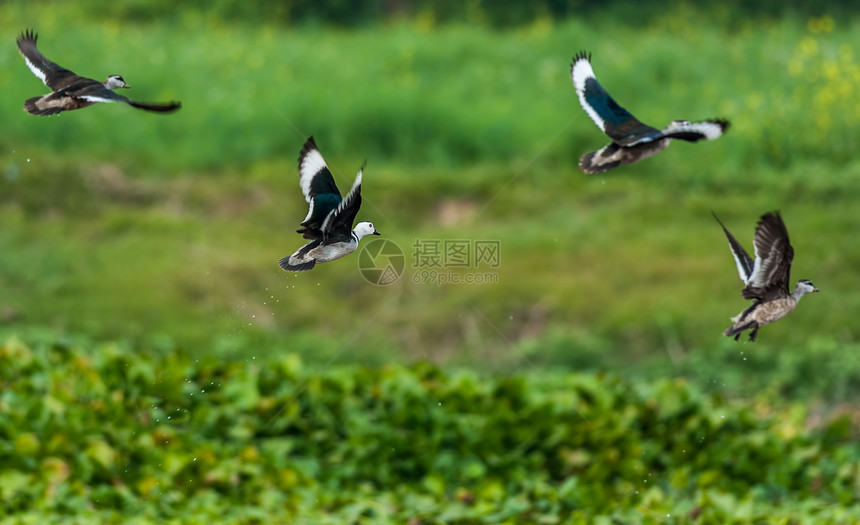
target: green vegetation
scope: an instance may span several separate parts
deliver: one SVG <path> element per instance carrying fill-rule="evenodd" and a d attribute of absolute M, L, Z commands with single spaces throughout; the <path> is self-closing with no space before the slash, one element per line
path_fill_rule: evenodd
<path fill-rule="evenodd" d="M 11 46 L 3 47 L 3 152 L 0 305 L 15 332 L 30 325 L 107 338 L 170 338 L 193 353 L 199 348 L 257 352 L 285 348 L 331 358 L 315 339 L 324 330 L 333 352 L 347 344 L 359 361 L 398 357 L 447 360 L 469 348 L 468 361 L 519 362 L 519 345 L 573 339 L 587 351 L 628 348 L 621 362 L 651 357 L 667 365 L 665 347 L 678 345 L 683 356 L 722 348 L 719 333 L 744 304 L 723 235 L 709 213 L 713 208 L 745 243 L 761 212 L 782 209 L 797 251 L 794 276 L 812 278 L 825 293 L 807 299 L 791 321 L 764 330 L 755 352 L 805 348 L 809 336 L 830 337 L 837 347 L 857 341 L 858 279 L 849 269 L 860 256 L 854 233 L 853 197 L 860 187 L 860 165 L 853 160 L 860 110 L 840 101 L 857 99 L 860 71 L 850 52 L 860 35 L 853 22 L 820 18 L 729 30 L 716 26 L 686 27 L 682 22 L 698 13 L 686 8 L 642 29 L 585 20 L 537 24 L 505 32 L 466 26 L 422 27 L 420 20 L 358 32 L 217 23 L 192 15 L 169 24 L 62 23 L 75 12 L 61 4 L 44 11 L 6 4 L 2 18 L 9 35 L 33 25 L 48 56 L 85 74 L 123 72 L 141 100 L 182 99 L 182 112 L 166 117 L 103 105 L 45 120 L 23 115 L 18 102 L 44 90 Z M 295 158 L 306 135 L 314 134 L 345 189 L 363 160 L 368 159 L 363 216 L 406 251 L 409 273 L 396 285 L 378 290 L 359 279 L 356 257 L 301 275 L 284 274 L 274 263 L 301 241 L 292 233 L 306 209 L 295 182 Z M 726 138 L 707 144 L 678 144 L 659 157 L 603 177 L 586 178 L 574 168 L 579 155 L 606 142 L 578 105 L 567 75 L 570 56 L 581 47 L 593 51 L 597 74 L 618 99 L 648 122 L 726 116 L 734 123 Z M 498 286 L 413 285 L 412 247 L 416 239 L 498 239 L 502 252 Z M 374 324 L 353 315 L 356 310 L 376 313 Z"/>
<path fill-rule="evenodd" d="M 763 399 L 741 403 L 706 394 L 683 381 L 627 382 L 613 376 L 529 373 L 493 378 L 466 371 L 445 372 L 432 365 L 320 368 L 303 364 L 295 355 L 283 355 L 262 366 L 253 359 L 225 364 L 212 359 L 190 360 L 178 356 L 154 357 L 145 349 L 114 345 L 82 346 L 8 340 L 0 345 L 0 464 L 0 509 L 24 523 L 55 522 L 77 515 L 77 523 L 319 523 L 729 523 L 843 523 L 860 519 L 856 496 L 860 486 L 855 463 L 860 452 L 849 413 L 820 419 L 813 431 L 807 430 L 808 409 L 799 404 L 776 408 Z"/>
<path fill-rule="evenodd" d="M 860 104 L 860 19 L 829 7 L 774 16 L 767 1 L 748 19 L 732 7 L 630 10 L 617 1 L 562 21 L 540 13 L 512 26 L 481 8 L 449 21 L 425 10 L 376 22 L 327 16 L 294 27 L 276 13 L 230 11 L 239 4 L 226 0 L 199 10 L 192 2 L 158 17 L 163 1 L 140 0 L 96 10 L 94 3 L 8 2 L 0 4 L 0 91 L 0 342 L 0 489 L 9 521 L 144 522 L 405 522 L 558 522 L 685 523 L 762 522 L 839 523 L 857 520 L 857 418 L 849 407 L 860 390 L 860 289 L 856 197 L 860 192 Z M 391 287 L 370 286 L 358 272 L 358 254 L 300 275 L 282 272 L 275 262 L 302 243 L 295 230 L 307 209 L 296 182 L 295 160 L 305 138 L 313 133 L 344 191 L 366 159 L 361 214 L 406 253 L 407 272 Z M 596 74 L 618 101 L 647 123 L 660 127 L 673 119 L 730 118 L 728 135 L 711 144 L 675 144 L 659 156 L 600 177 L 586 177 L 575 168 L 578 157 L 607 143 L 578 105 L 567 71 L 573 53 L 591 50 Z M 820 289 L 785 320 L 762 329 L 756 344 L 736 343 L 719 334 L 747 304 L 714 210 L 748 249 L 757 217 L 780 208 L 797 252 L 792 277 L 812 279 Z M 136 100 L 182 100 L 180 112 L 164 117 L 106 104 L 45 119 L 24 114 L 22 101 L 47 90 L 27 71 L 13 38 L 28 26 L 40 33 L 39 46 L 50 59 L 89 77 L 123 74 Z M 433 239 L 499 241 L 501 257 L 494 284 L 415 284 L 414 243 Z"/>

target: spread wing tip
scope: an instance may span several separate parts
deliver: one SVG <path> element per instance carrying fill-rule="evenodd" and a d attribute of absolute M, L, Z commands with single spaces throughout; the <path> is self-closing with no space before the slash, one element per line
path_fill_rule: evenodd
<path fill-rule="evenodd" d="M 720 225 L 723 229 L 727 231 L 726 227 L 725 226 L 716 214 L 714 210 L 711 210 L 712 215 L 715 219 Z"/>
<path fill-rule="evenodd" d="M 155 104 L 143 103 L 132 101 L 127 101 L 131 106 L 148 111 L 160 113 L 167 113 L 175 111 L 181 108 L 181 102 L 173 102 L 162 104 Z M 109 100 L 104 100 L 102 101 L 106 102 Z"/>
<path fill-rule="evenodd" d="M 18 37 L 16 41 L 19 46 L 26 41 L 31 41 L 35 44 L 37 41 L 38 36 L 33 29 L 28 28 L 23 31 Z"/>
<path fill-rule="evenodd" d="M 736 263 L 737 270 L 740 278 L 745 285 L 749 285 L 753 274 L 755 270 L 755 261 L 743 248 L 725 226 L 712 209 L 712 215 L 720 225 L 724 232 L 729 244 L 730 250 Z"/>
<path fill-rule="evenodd" d="M 575 66 L 577 62 L 581 61 L 585 61 L 590 62 L 591 60 L 591 53 L 584 50 L 582 50 L 574 55 L 571 65 L 571 67 Z"/>
<path fill-rule="evenodd" d="M 578 92 L 585 89 L 584 83 L 587 78 L 594 78 L 595 75 L 591 66 L 591 54 L 585 51 L 579 51 L 573 58 L 571 65 L 571 77 Z"/>
<path fill-rule="evenodd" d="M 724 118 L 714 118 L 703 121 L 703 124 L 708 124 L 713 125 L 718 127 L 719 131 L 714 130 L 713 132 L 709 133 L 705 133 L 708 139 L 711 140 L 725 134 L 730 127 L 731 124 L 729 120 Z"/>
<path fill-rule="evenodd" d="M 314 150 L 319 151 L 314 138 L 311 134 L 306 140 L 301 149 L 299 154 L 298 161 L 299 167 L 301 167 L 302 162 L 308 153 Z"/>

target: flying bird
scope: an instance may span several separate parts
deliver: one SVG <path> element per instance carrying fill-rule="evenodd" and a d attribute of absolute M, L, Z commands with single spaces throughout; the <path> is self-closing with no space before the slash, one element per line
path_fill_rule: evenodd
<path fill-rule="evenodd" d="M 353 223 L 361 205 L 361 183 L 364 166 L 360 169 L 348 194 L 342 198 L 329 169 L 312 136 L 305 142 L 298 159 L 299 183 L 310 209 L 297 232 L 311 240 L 291 255 L 278 260 L 280 267 L 287 271 L 301 271 L 310 270 L 318 263 L 325 263 L 345 256 L 356 250 L 361 239 L 368 235 L 380 235 L 371 222 L 360 222 L 353 227 Z"/>
<path fill-rule="evenodd" d="M 610 143 L 597 151 L 585 154 L 580 159 L 579 168 L 586 173 L 593 174 L 604 172 L 623 164 L 634 163 L 658 153 L 666 148 L 674 138 L 691 142 L 716 139 L 721 136 L 729 127 L 729 121 L 722 119 L 715 119 L 692 123 L 684 120 L 674 120 L 662 131 L 642 123 L 615 101 L 603 88 L 595 77 L 590 61 L 590 55 L 580 51 L 574 58 L 571 68 L 571 78 L 582 107 L 599 128 L 612 139 Z"/>
<path fill-rule="evenodd" d="M 17 39 L 18 48 L 28 67 L 52 92 L 45 95 L 28 99 L 25 103 L 24 109 L 31 114 L 43 116 L 57 114 L 61 112 L 83 108 L 99 102 L 123 102 L 140 109 L 162 113 L 173 112 L 181 106 L 177 101 L 164 104 L 152 104 L 133 101 L 112 91 L 119 88 L 129 88 L 121 75 L 111 75 L 103 82 L 83 77 L 45 58 L 37 48 L 37 35 L 31 30 L 26 30 Z"/>
<path fill-rule="evenodd" d="M 742 296 L 746 299 L 754 300 L 753 304 L 736 316 L 732 317 L 732 325 L 724 331 L 724 336 L 735 336 L 736 341 L 745 330 L 752 330 L 749 337 L 750 341 L 755 341 L 757 333 L 760 327 L 777 321 L 793 311 L 803 295 L 819 291 L 810 280 L 799 280 L 793 291 L 789 291 L 790 269 L 794 254 L 794 250 L 790 243 L 787 230 L 779 213 L 765 213 L 758 222 L 754 236 L 754 247 L 755 259 L 750 256 L 727 229 L 714 213 L 715 218 L 724 230 L 741 279 L 746 286 L 742 291 Z"/>

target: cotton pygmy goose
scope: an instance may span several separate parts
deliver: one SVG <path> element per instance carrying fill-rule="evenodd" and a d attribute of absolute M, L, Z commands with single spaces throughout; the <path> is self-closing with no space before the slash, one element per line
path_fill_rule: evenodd
<path fill-rule="evenodd" d="M 61 112 L 83 108 L 99 102 L 123 102 L 140 109 L 163 113 L 171 112 L 181 107 L 177 101 L 164 104 L 153 104 L 136 102 L 114 92 L 117 88 L 130 88 L 120 75 L 110 75 L 104 83 L 80 76 L 58 65 L 44 57 L 37 48 L 37 35 L 30 29 L 18 36 L 17 45 L 29 68 L 53 92 L 45 95 L 28 99 L 23 108 L 31 114 L 43 116 L 57 114 Z"/>
<path fill-rule="evenodd" d="M 755 231 L 754 240 L 755 259 L 750 256 L 727 229 L 714 213 L 714 216 L 724 230 L 741 279 L 746 286 L 742 291 L 743 298 L 754 300 L 753 304 L 732 319 L 732 325 L 724 331 L 724 336 L 735 336 L 736 341 L 745 330 L 752 330 L 749 337 L 754 342 L 760 327 L 779 320 L 794 310 L 803 295 L 819 291 L 810 280 L 799 280 L 793 291 L 789 291 L 790 269 L 794 254 L 794 250 L 790 243 L 787 230 L 779 213 L 767 213 L 760 218 Z"/>
<path fill-rule="evenodd" d="M 342 198 L 331 173 L 312 136 L 307 139 L 302 149 L 298 161 L 300 186 L 310 209 L 297 232 L 311 240 L 290 256 L 279 259 L 279 265 L 286 271 L 301 271 L 313 269 L 315 264 L 328 262 L 345 256 L 356 250 L 361 239 L 368 235 L 380 235 L 371 222 L 359 222 L 353 229 L 352 225 L 361 205 L 361 185 L 364 166 L 359 170 L 352 187 L 346 197 Z"/>
<path fill-rule="evenodd" d="M 642 123 L 618 104 L 603 88 L 595 77 L 590 61 L 590 55 L 582 52 L 575 56 L 571 68 L 571 78 L 582 107 L 599 128 L 612 139 L 610 143 L 597 151 L 585 154 L 580 159 L 579 168 L 586 173 L 592 174 L 604 172 L 620 165 L 634 163 L 658 153 L 667 147 L 673 139 L 678 139 L 693 142 L 718 138 L 728 129 L 729 121 L 722 119 L 718 119 L 695 122 L 680 120 L 673 121 L 664 130 L 659 130 Z"/>

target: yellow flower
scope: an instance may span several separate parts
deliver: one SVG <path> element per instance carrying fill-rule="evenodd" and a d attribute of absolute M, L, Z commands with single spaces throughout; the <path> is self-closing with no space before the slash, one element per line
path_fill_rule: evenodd
<path fill-rule="evenodd" d="M 824 15 L 818 18 L 814 17 L 809 19 L 807 23 L 808 30 L 812 33 L 829 33 L 833 31 L 835 24 L 833 18 L 828 15 Z"/>

